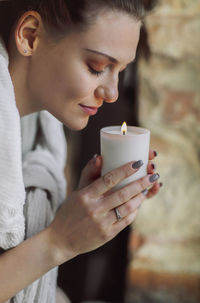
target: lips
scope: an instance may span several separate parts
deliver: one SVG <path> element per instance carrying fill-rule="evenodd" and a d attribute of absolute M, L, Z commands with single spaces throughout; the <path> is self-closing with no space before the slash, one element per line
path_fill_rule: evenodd
<path fill-rule="evenodd" d="M 82 105 L 80 103 L 80 106 L 83 111 L 84 112 L 89 115 L 91 116 L 95 115 L 98 111 L 98 108 L 97 107 L 93 107 Z"/>

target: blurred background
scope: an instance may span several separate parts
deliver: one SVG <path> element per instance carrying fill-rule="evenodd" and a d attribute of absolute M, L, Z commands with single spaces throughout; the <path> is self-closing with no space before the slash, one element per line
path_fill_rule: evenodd
<path fill-rule="evenodd" d="M 103 301 L 113 303 L 200 303 L 200 0 L 161 0 L 155 12 L 148 17 L 142 30 L 136 63 L 132 64 L 120 79 L 120 97 L 117 103 L 110 105 L 106 104 L 94 119 L 91 119 L 87 128 L 81 132 L 73 132 L 65 129 L 68 143 L 68 163 L 66 167 L 66 173 L 68 180 L 68 193 L 76 188 L 80 173 L 83 167 L 94 154 L 100 153 L 99 140 L 99 132 L 102 127 L 112 125 L 121 125 L 124 120 L 129 125 L 143 126 L 151 130 L 151 148 L 158 152 L 158 156 L 155 161 L 163 186 L 158 196 L 150 200 L 145 201 L 134 224 L 119 234 L 114 240 L 93 252 L 76 258 L 61 266 L 59 274 L 59 284 L 68 295 L 73 303 Z"/>

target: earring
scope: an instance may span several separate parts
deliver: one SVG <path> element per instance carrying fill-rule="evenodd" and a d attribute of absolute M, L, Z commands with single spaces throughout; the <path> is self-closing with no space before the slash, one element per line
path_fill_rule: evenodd
<path fill-rule="evenodd" d="M 23 51 L 25 54 L 29 52 L 26 50 Z"/>

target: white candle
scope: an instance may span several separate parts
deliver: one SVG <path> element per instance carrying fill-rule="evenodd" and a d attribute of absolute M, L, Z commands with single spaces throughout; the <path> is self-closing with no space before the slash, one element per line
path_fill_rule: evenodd
<path fill-rule="evenodd" d="M 120 188 L 133 181 L 143 177 L 147 174 L 147 168 L 149 157 L 150 131 L 146 129 L 138 127 L 129 126 L 125 135 L 124 132 L 121 132 L 121 126 L 112 126 L 101 129 L 101 154 L 103 158 L 103 165 L 101 174 L 103 175 L 110 171 L 127 163 L 127 162 L 134 161 L 142 160 L 144 164 L 137 172 L 123 181 L 117 186 L 114 188 L 116 189 Z"/>

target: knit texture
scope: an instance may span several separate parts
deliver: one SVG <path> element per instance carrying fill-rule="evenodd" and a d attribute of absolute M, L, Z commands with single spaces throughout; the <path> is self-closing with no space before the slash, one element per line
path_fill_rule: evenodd
<path fill-rule="evenodd" d="M 7 249 L 17 245 L 23 241 L 25 229 L 23 211 L 23 207 L 25 200 L 25 191 L 22 173 L 21 145 L 20 124 L 20 117 L 16 105 L 13 86 L 8 69 L 8 57 L 5 48 L 0 40 L 0 181 L 0 247 Z"/>
<path fill-rule="evenodd" d="M 66 194 L 66 182 L 64 174 L 64 169 L 66 161 L 66 142 L 62 124 L 48 112 L 44 111 L 24 117 L 20 120 L 19 114 L 16 105 L 13 86 L 8 70 L 8 59 L 6 51 L 1 41 L 0 46 L 0 150 L 0 174 L 1 178 L 0 189 L 0 247 L 7 249 L 16 246 L 21 242 L 37 233 L 49 225 L 55 216 L 57 210 L 65 198 Z M 55 303 L 56 298 L 57 268 L 54 268 L 39 279 L 16 295 L 11 301 L 15 303 Z"/>
<path fill-rule="evenodd" d="M 24 213 L 26 220 L 26 230 L 25 237 L 29 238 L 43 229 L 50 224 L 53 219 L 58 208 L 64 199 L 66 194 L 66 183 L 63 172 L 66 159 L 66 145 L 62 126 L 63 125 L 48 112 L 44 111 L 37 114 L 27 116 L 21 119 L 22 138 L 23 166 L 23 174 L 26 191 L 26 201 L 24 209 Z M 57 268 L 55 268 L 22 291 L 13 299 L 13 303 L 54 303 L 56 295 L 57 273 Z"/>

